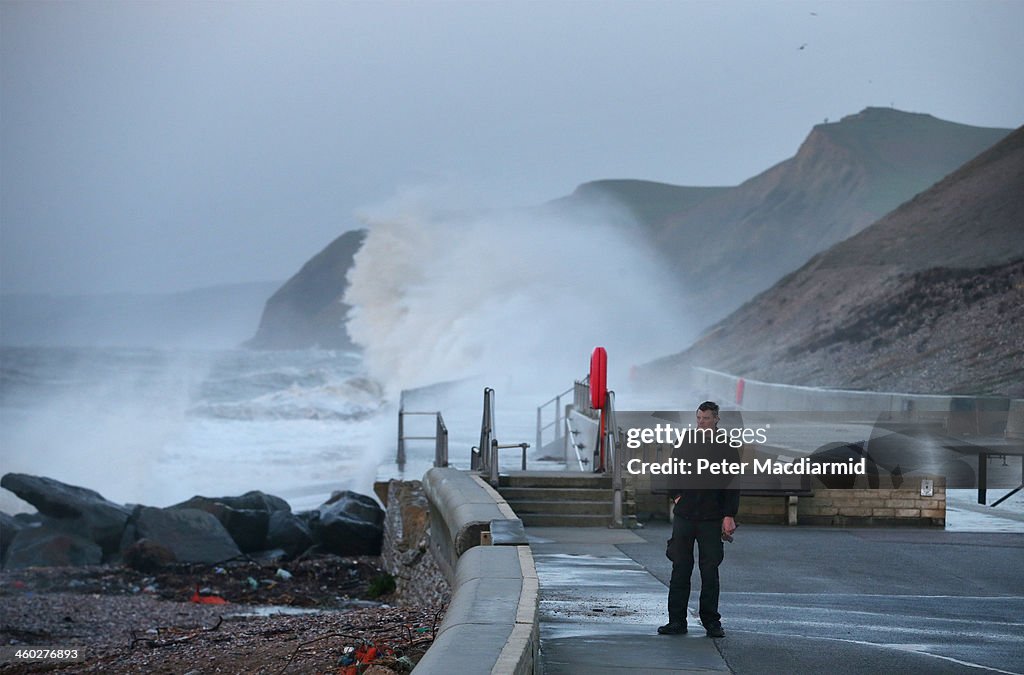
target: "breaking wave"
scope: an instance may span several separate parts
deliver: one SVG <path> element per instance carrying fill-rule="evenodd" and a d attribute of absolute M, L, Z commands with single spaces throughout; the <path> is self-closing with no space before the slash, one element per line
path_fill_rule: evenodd
<path fill-rule="evenodd" d="M 540 209 L 453 215 L 442 214 L 420 205 L 405 205 L 387 212 L 364 216 L 369 232 L 351 270 L 345 301 L 352 306 L 347 326 L 350 335 L 365 351 L 365 363 L 371 375 L 384 383 L 389 392 L 467 377 L 499 378 L 543 391 L 564 386 L 586 372 L 593 346 L 606 346 L 610 355 L 610 372 L 621 377 L 630 365 L 678 349 L 688 328 L 679 289 L 670 282 L 648 235 L 627 215 L 611 209 Z"/>

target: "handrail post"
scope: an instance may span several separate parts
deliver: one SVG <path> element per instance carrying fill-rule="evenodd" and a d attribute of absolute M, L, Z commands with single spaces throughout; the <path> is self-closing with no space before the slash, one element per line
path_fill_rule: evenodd
<path fill-rule="evenodd" d="M 494 390 L 487 386 L 484 390 L 484 397 L 480 439 L 478 449 L 478 470 L 490 479 L 492 475 L 496 477 L 490 481 L 496 484 L 497 465 L 496 452 L 492 450 L 492 446 L 497 443 L 494 439 Z"/>
<path fill-rule="evenodd" d="M 562 437 L 563 433 L 561 422 L 561 401 L 562 395 L 560 394 L 555 397 L 555 418 L 554 422 L 555 436 L 553 440 L 557 442 Z M 538 440 L 538 449 L 541 447 Z"/>
<path fill-rule="evenodd" d="M 404 421 L 404 409 L 400 407 L 398 414 L 398 428 L 397 451 L 396 463 L 399 469 L 403 469 L 406 461 L 406 456 L 404 442 L 404 433 L 403 429 Z"/>
<path fill-rule="evenodd" d="M 563 430 L 564 432 L 562 437 L 563 441 L 563 459 L 566 464 L 568 464 L 570 457 L 569 453 L 570 441 L 570 435 L 567 431 Z M 565 413 L 564 417 L 566 426 L 568 426 L 569 410 L 571 404 L 566 404 Z"/>
<path fill-rule="evenodd" d="M 497 486 L 499 481 L 498 463 L 498 440 L 495 438 L 491 440 L 490 453 L 489 480 L 492 486 Z"/>
<path fill-rule="evenodd" d="M 435 438 L 435 456 L 434 467 L 448 467 L 448 432 L 442 416 L 439 411 L 436 415 Z"/>
<path fill-rule="evenodd" d="M 535 447 L 539 449 L 542 448 L 542 410 L 543 406 L 538 406 L 536 413 L 536 442 Z"/>
<path fill-rule="evenodd" d="M 606 429 L 608 454 L 612 463 L 613 511 L 612 515 L 614 527 L 623 527 L 623 478 L 621 457 L 619 455 L 617 425 L 614 402 L 614 392 L 610 391 L 607 394 L 608 424 Z"/>

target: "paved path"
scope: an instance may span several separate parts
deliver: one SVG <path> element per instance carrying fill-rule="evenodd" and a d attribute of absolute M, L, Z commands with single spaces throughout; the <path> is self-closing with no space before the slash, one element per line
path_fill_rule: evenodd
<path fill-rule="evenodd" d="M 655 627 L 665 622 L 669 562 L 663 554 L 670 527 L 664 523 L 633 531 L 592 528 L 527 528 L 541 583 L 541 657 L 545 674 L 620 672 L 683 673 L 703 672 L 766 673 L 1024 673 L 1024 534 L 950 532 L 914 529 L 850 529 L 762 526 L 742 526 L 735 544 L 728 545 L 722 569 L 722 615 L 727 637 L 718 641 L 706 638 L 694 617 L 687 636 L 657 636 Z M 689 610 L 693 618 L 698 582 L 696 570 Z"/>
<path fill-rule="evenodd" d="M 654 629 L 665 621 L 667 588 L 645 568 L 621 550 L 622 546 L 651 546 L 633 531 L 596 528 L 527 528 L 540 579 L 541 657 L 544 675 L 567 673 L 686 673 L 729 672 L 713 641 L 705 637 L 702 630 L 681 636 L 658 636 Z"/>

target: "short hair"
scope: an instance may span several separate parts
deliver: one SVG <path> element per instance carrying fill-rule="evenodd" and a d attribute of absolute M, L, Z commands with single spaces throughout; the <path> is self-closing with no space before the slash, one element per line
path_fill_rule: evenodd
<path fill-rule="evenodd" d="M 712 411 L 715 417 L 719 417 L 719 405 L 711 401 L 704 401 L 698 406 L 697 411 Z"/>

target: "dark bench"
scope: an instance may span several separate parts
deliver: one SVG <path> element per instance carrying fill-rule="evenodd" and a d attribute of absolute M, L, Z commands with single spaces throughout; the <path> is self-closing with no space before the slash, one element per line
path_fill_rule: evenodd
<path fill-rule="evenodd" d="M 756 497 L 779 497 L 785 499 L 786 505 L 786 521 L 788 525 L 797 525 L 797 515 L 798 501 L 799 497 L 812 497 L 814 494 L 813 490 L 802 488 L 780 488 L 778 489 L 750 489 L 741 491 L 741 500 L 743 496 Z"/>

